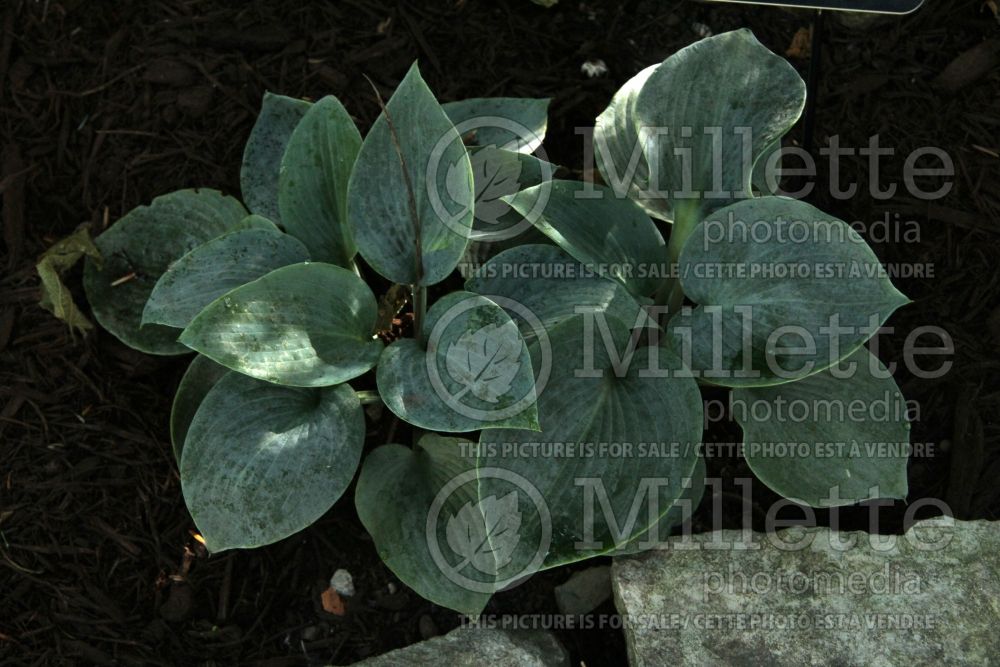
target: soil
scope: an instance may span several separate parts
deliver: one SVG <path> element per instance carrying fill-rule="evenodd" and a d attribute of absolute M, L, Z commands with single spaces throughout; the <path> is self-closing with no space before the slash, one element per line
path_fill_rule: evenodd
<path fill-rule="evenodd" d="M 86 221 L 97 229 L 155 196 L 182 187 L 209 186 L 237 195 L 240 157 L 264 90 L 314 98 L 335 93 L 366 128 L 379 109 L 364 75 L 388 93 L 415 58 L 439 100 L 496 95 L 553 97 L 547 143 L 549 159 L 580 175 L 583 143 L 573 128 L 591 125 L 619 85 L 635 72 L 698 38 L 698 31 L 749 27 L 774 51 L 784 53 L 811 13 L 683 1 L 573 2 L 544 9 L 524 0 L 419 3 L 167 0 L 148 2 L 8 0 L 0 11 L 0 116 L 4 251 L 0 284 L 0 664 L 239 664 L 262 665 L 344 664 L 417 641 L 430 631 L 445 632 L 460 619 L 409 591 L 383 566 L 348 500 L 303 533 L 266 548 L 207 556 L 192 536 L 194 527 L 182 501 L 166 428 L 171 397 L 186 362 L 136 354 L 99 329 L 83 340 L 37 306 L 39 291 L 33 263 L 49 245 Z M 901 277 L 895 282 L 915 302 L 896 313 L 878 351 L 884 361 L 901 360 L 906 336 L 920 325 L 942 325 L 954 339 L 953 370 L 933 381 L 903 371 L 896 377 L 907 397 L 920 405 L 911 440 L 931 444 L 930 453 L 910 461 L 910 499 L 943 498 L 960 517 L 996 519 L 1000 513 L 1000 359 L 1000 143 L 1000 72 L 996 65 L 998 26 L 995 3 L 978 0 L 937 0 L 915 14 L 859 30 L 827 19 L 816 110 L 815 146 L 838 134 L 843 145 L 864 146 L 874 132 L 897 153 L 882 160 L 882 183 L 900 182 L 900 194 L 887 201 L 870 196 L 867 157 L 845 157 L 840 173 L 863 184 L 857 196 L 841 201 L 819 186 L 809 200 L 846 220 L 873 222 L 888 214 L 890 234 L 868 235 L 883 262 L 933 266 L 934 277 Z M 951 193 L 930 203 L 910 197 L 900 181 L 905 156 L 919 146 L 941 146 L 955 162 Z M 552 591 L 574 568 L 542 573 L 492 600 L 488 613 L 554 614 Z M 576 664 L 624 664 L 624 641 L 619 631 L 559 631 Z M 751 475 L 739 457 L 711 457 L 709 474 L 723 477 L 724 525 L 740 525 L 744 507 L 734 480 Z M 343 617 L 324 613 L 318 596 L 337 567 L 352 571 L 357 589 Z M 749 515 L 754 525 L 775 496 L 757 482 Z M 907 503 L 881 508 L 882 530 L 899 531 Z M 708 441 L 738 441 L 737 427 L 725 422 L 710 425 Z M 588 59 L 603 59 L 610 73 L 590 79 L 579 68 Z M 84 304 L 78 269 L 66 278 L 79 304 Z M 694 521 L 699 530 L 712 527 L 708 500 Z M 847 513 L 846 525 L 868 525 L 863 507 Z M 369 447 L 385 441 L 384 428 L 370 423 Z M 801 51 L 790 60 L 805 74 L 809 61 Z M 908 224 L 919 231 L 919 240 L 901 238 Z"/>

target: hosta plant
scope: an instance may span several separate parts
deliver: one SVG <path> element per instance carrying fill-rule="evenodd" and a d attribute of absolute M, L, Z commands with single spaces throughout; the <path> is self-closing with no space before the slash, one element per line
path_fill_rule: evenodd
<path fill-rule="evenodd" d="M 862 344 L 905 299 L 879 271 L 876 256 L 847 225 L 802 202 L 753 191 L 754 174 L 800 116 L 805 87 L 794 70 L 743 30 L 703 40 L 633 77 L 615 96 L 594 129 L 596 153 L 604 184 L 552 179 L 553 165 L 533 155 L 545 131 L 547 100 L 494 98 L 439 104 L 413 65 L 364 137 L 339 101 L 331 96 L 312 102 L 268 94 L 245 150 L 241 174 L 242 202 L 212 189 L 174 191 L 130 212 L 96 240 L 103 262 L 87 261 L 85 287 L 96 319 L 124 343 L 151 354 L 196 353 L 177 391 L 170 425 L 185 501 L 210 551 L 256 547 L 293 535 L 321 517 L 356 480 L 355 507 L 384 561 L 402 581 L 433 602 L 475 615 L 494 591 L 535 571 L 599 555 L 632 552 L 683 519 L 700 497 L 705 469 L 698 448 L 704 428 L 700 383 L 732 387 L 734 400 L 776 408 L 794 401 L 902 398 Z M 865 449 L 813 456 L 754 446 L 745 452 L 752 470 L 777 493 L 811 505 L 854 503 L 872 496 L 905 496 L 905 455 L 877 458 Z M 906 418 L 854 419 L 815 409 L 802 419 L 761 418 L 761 409 L 738 414 L 747 444 L 805 443 L 809 452 L 831 442 L 909 442 Z M 788 276 L 776 271 L 710 273 L 705 267 L 785 263 L 860 266 L 859 274 Z M 378 430 L 403 442 L 366 442 L 366 403 L 375 419 L 408 423 Z M 790 220 L 818 233 L 802 244 L 777 233 Z M 771 234 L 729 235 L 744 220 Z M 836 371 L 843 359 L 858 367 L 850 377 Z M 785 334 L 816 339 L 810 347 L 784 339 Z M 842 326 L 833 337 L 823 331 L 833 319 Z"/>

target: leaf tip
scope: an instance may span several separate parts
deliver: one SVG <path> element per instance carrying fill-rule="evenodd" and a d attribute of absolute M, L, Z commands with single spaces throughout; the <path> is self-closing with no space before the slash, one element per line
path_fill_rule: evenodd
<path fill-rule="evenodd" d="M 197 334 L 191 331 L 190 326 L 181 331 L 177 338 L 177 342 L 189 348 L 193 351 L 205 354 L 199 347 L 200 342 Z"/>
<path fill-rule="evenodd" d="M 422 80 L 422 77 L 419 66 L 419 60 L 415 59 L 411 64 L 407 71 L 407 73 L 404 78 L 404 80 L 409 78 L 412 76 L 416 76 Z"/>

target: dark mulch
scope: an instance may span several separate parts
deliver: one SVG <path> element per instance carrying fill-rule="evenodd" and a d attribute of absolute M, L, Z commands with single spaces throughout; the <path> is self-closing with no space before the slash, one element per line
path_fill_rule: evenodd
<path fill-rule="evenodd" d="M 582 145 L 573 128 L 590 124 L 625 77 L 695 39 L 694 21 L 719 32 L 748 25 L 772 48 L 782 53 L 809 15 L 683 2 L 563 3 L 547 12 L 526 1 L 417 3 L 169 0 L 125 3 L 75 0 L 10 1 L 4 4 L 0 60 L 4 269 L 0 290 L 0 650 L 2 664 L 340 664 L 416 641 L 424 615 L 442 632 L 459 620 L 401 587 L 389 593 L 392 576 L 378 558 L 347 500 L 303 534 L 264 549 L 205 558 L 193 540 L 167 438 L 168 405 L 184 363 L 134 354 L 103 331 L 78 341 L 38 306 L 33 262 L 46 247 L 87 220 L 97 227 L 161 193 L 188 186 L 212 186 L 235 194 L 241 150 L 264 89 L 311 98 L 335 93 L 366 127 L 378 110 L 363 74 L 389 92 L 415 57 L 441 100 L 498 94 L 553 97 L 548 147 L 551 160 L 579 170 Z M 1000 316 L 1000 144 L 1000 74 L 985 47 L 986 74 L 967 77 L 976 64 L 962 63 L 948 76 L 974 79 L 955 92 L 930 85 L 957 55 L 997 35 L 997 20 L 981 0 L 937 0 L 917 15 L 861 32 L 829 23 L 816 136 L 820 147 L 834 134 L 846 145 L 863 146 L 874 132 L 898 154 L 883 160 L 882 183 L 899 182 L 904 156 L 918 146 L 941 146 L 954 158 L 956 173 L 950 195 L 928 204 L 905 195 L 881 202 L 867 193 L 867 158 L 845 157 L 841 172 L 863 184 L 857 197 L 838 202 L 821 186 L 811 199 L 847 220 L 888 220 L 896 230 L 915 220 L 919 242 L 871 239 L 885 262 L 931 264 L 934 278 L 901 278 L 896 283 L 916 301 L 891 319 L 895 332 L 882 338 L 881 358 L 900 361 L 905 337 L 919 325 L 943 325 L 955 340 L 954 368 L 939 380 L 924 380 L 903 372 L 897 377 L 906 395 L 921 405 L 912 440 L 934 444 L 933 456 L 912 460 L 910 500 L 942 497 L 963 517 L 996 518 L 1000 509 L 998 424 Z M 541 575 L 491 602 L 491 613 L 554 612 L 550 589 L 569 574 L 565 569 Z M 559 633 L 576 658 L 591 666 L 623 662 L 622 635 L 607 631 Z M 353 571 L 359 591 L 345 619 L 324 615 L 316 595 L 338 566 Z M 724 457 L 711 461 L 711 471 L 727 478 L 725 523 L 735 526 L 741 514 L 732 479 L 749 474 L 741 460 Z M 587 58 L 602 58 L 611 69 L 609 77 L 586 79 L 579 66 Z M 709 430 L 709 440 L 731 442 L 739 433 L 724 423 Z M 886 530 L 898 530 L 904 504 L 884 511 Z M 756 484 L 757 507 L 774 497 Z M 67 278 L 80 303 L 78 270 Z M 386 436 L 373 427 L 371 445 Z"/>

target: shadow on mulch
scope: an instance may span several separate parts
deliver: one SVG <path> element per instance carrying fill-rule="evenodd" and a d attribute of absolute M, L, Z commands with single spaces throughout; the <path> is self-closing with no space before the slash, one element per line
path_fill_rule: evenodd
<path fill-rule="evenodd" d="M 547 11 L 525 2 L 451 1 L 430 9 L 402 3 L 194 2 L 118 3 L 49 0 L 7 3 L 0 49 L 4 270 L 0 294 L 0 664 L 341 664 L 417 641 L 432 626 L 444 633 L 459 619 L 394 583 L 353 512 L 350 495 L 315 526 L 270 548 L 200 557 L 168 444 L 168 407 L 184 362 L 138 355 L 99 330 L 85 340 L 72 340 L 63 325 L 38 308 L 34 260 L 47 246 L 87 220 L 97 229 L 162 192 L 205 185 L 236 194 L 240 155 L 264 90 L 312 98 L 335 93 L 366 127 L 378 112 L 363 73 L 389 92 L 415 57 L 441 100 L 493 95 L 553 96 L 547 147 L 550 159 L 579 172 L 583 144 L 573 128 L 590 125 L 626 77 L 696 39 L 694 21 L 719 32 L 748 25 L 772 49 L 782 53 L 809 15 L 685 2 L 564 3 Z M 952 371 L 936 381 L 900 373 L 903 394 L 920 404 L 912 441 L 932 444 L 932 455 L 911 460 L 911 499 L 943 497 L 961 517 L 996 518 L 1000 509 L 998 433 L 1000 306 L 1000 167 L 997 142 L 1000 75 L 996 68 L 951 94 L 929 84 L 958 54 L 997 34 L 997 22 L 979 0 L 938 0 L 919 13 L 860 32 L 829 24 L 817 124 L 817 145 L 838 134 L 843 145 L 864 146 L 874 132 L 898 153 L 882 160 L 882 183 L 899 183 L 904 157 L 920 145 L 941 146 L 954 158 L 956 173 L 950 195 L 928 204 L 901 193 L 885 202 L 866 192 L 870 165 L 864 156 L 843 157 L 841 171 L 863 185 L 856 197 L 839 201 L 819 187 L 811 200 L 844 219 L 870 223 L 888 217 L 889 239 L 869 237 L 883 262 L 932 266 L 934 277 L 899 278 L 896 284 L 916 301 L 893 317 L 878 354 L 885 360 L 900 360 L 905 337 L 921 325 L 940 324 L 955 340 Z M 488 613 L 555 613 L 551 589 L 570 573 L 561 568 L 495 597 Z M 592 666 L 624 662 L 624 641 L 619 632 L 559 632 L 574 658 Z M 327 616 L 317 602 L 325 580 L 340 566 L 353 572 L 358 591 L 345 618 Z M 711 459 L 709 473 L 724 477 L 725 525 L 739 525 L 742 507 L 731 480 L 751 476 L 741 459 Z M 603 58 L 610 75 L 589 80 L 579 70 L 587 58 Z M 740 437 L 732 424 L 716 424 L 707 433 L 709 441 L 732 442 Z M 885 530 L 898 530 L 905 504 L 882 510 Z M 774 495 L 755 483 L 755 513 Z M 917 242 L 900 238 L 908 223 L 920 231 Z M 81 304 L 78 271 L 67 279 Z M 370 447 L 386 436 L 370 425 Z M 859 523 L 867 510 L 856 510 L 844 521 Z M 706 505 L 695 524 L 710 528 Z"/>

